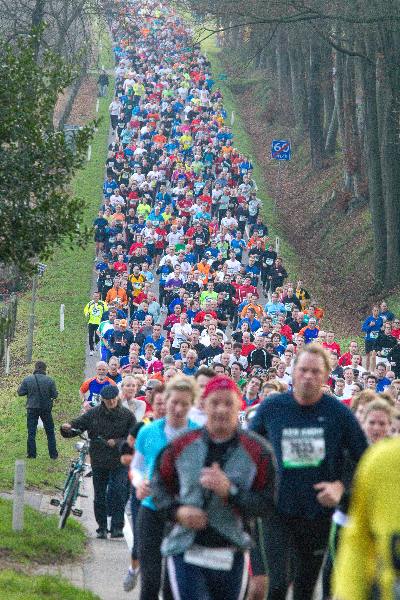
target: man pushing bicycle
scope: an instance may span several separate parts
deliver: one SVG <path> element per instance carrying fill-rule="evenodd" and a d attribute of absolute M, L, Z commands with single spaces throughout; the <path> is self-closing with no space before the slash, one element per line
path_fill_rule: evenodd
<path fill-rule="evenodd" d="M 61 434 L 65 437 L 72 437 L 86 430 L 91 441 L 89 451 L 93 476 L 94 498 L 94 513 L 98 525 L 97 537 L 101 539 L 107 539 L 107 508 L 111 514 L 111 538 L 123 537 L 124 510 L 128 495 L 128 477 L 127 468 L 120 464 L 119 444 L 126 440 L 130 429 L 136 422 L 134 415 L 126 408 L 121 406 L 119 400 L 119 389 L 115 386 L 109 385 L 102 388 L 100 393 L 101 403 L 84 414 L 68 423 L 64 423 L 61 427 Z M 107 498 L 110 505 L 107 507 Z"/>

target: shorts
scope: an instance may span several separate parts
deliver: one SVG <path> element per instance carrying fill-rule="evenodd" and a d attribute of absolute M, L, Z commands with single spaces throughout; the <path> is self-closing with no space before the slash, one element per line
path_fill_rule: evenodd
<path fill-rule="evenodd" d="M 368 353 L 369 353 L 375 350 L 376 344 L 376 340 L 372 339 L 365 339 L 365 352 Z"/>

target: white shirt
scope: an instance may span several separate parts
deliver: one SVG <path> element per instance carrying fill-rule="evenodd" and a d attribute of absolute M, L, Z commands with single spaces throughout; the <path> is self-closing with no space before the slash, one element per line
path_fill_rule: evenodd
<path fill-rule="evenodd" d="M 171 334 L 173 338 L 173 345 L 175 348 L 179 348 L 181 343 L 187 341 L 190 336 L 192 332 L 192 328 L 189 322 L 183 324 L 179 323 L 175 323 L 171 329 Z"/>
<path fill-rule="evenodd" d="M 227 265 L 227 273 L 231 275 L 237 274 L 240 270 L 241 266 L 241 264 L 238 260 L 234 259 L 235 260 L 228 259 L 225 264 Z"/>
<path fill-rule="evenodd" d="M 176 232 L 171 231 L 166 237 L 167 237 L 168 244 L 171 246 L 174 246 L 179 242 L 181 235 L 178 231 Z"/>

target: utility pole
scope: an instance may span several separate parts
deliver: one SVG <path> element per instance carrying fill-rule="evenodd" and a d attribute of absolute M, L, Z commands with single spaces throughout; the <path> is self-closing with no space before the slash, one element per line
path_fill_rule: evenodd
<path fill-rule="evenodd" d="M 33 343 L 35 320 L 35 306 L 37 298 L 38 277 L 43 275 L 47 267 L 48 266 L 42 263 L 37 263 L 37 269 L 33 276 L 32 281 L 32 291 L 31 310 L 29 318 L 28 333 L 27 345 L 26 352 L 26 361 L 31 364 L 32 361 L 33 347 Z"/>
<path fill-rule="evenodd" d="M 31 310 L 29 318 L 28 332 L 28 336 L 26 354 L 26 361 L 31 364 L 32 361 L 33 346 L 33 342 L 35 319 L 35 305 L 37 297 L 37 293 L 38 273 L 34 273 L 32 281 L 32 291 Z"/>

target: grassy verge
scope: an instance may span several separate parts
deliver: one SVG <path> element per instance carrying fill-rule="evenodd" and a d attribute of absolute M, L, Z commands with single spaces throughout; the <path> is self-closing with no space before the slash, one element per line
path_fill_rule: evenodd
<path fill-rule="evenodd" d="M 213 78 L 216 82 L 215 87 L 219 88 L 223 94 L 224 98 L 224 106 L 228 115 L 227 122 L 229 125 L 232 112 L 234 112 L 234 122 L 232 126 L 232 130 L 234 134 L 234 145 L 252 161 L 254 168 L 254 174 L 258 187 L 258 197 L 263 201 L 263 216 L 269 228 L 269 235 L 272 241 L 275 242 L 275 237 L 280 237 L 280 252 L 285 260 L 285 265 L 289 273 L 290 279 L 295 279 L 297 275 L 300 271 L 298 259 L 293 249 L 287 241 L 282 236 L 279 228 L 278 219 L 272 198 L 268 194 L 267 187 L 264 182 L 262 170 L 255 159 L 252 147 L 252 142 L 250 137 L 247 133 L 242 119 L 240 115 L 240 110 L 228 80 L 219 80 L 219 74 L 226 72 L 220 57 L 221 49 L 216 46 L 215 41 L 215 37 L 211 36 L 202 42 L 202 49 L 211 63 Z"/>
<path fill-rule="evenodd" d="M 65 580 L 52 576 L 36 576 L 26 575 L 10 571 L 2 571 L 0 574 L 0 597 L 10 600 L 95 600 L 99 600 L 98 596 L 86 591 L 74 587 Z"/>
<path fill-rule="evenodd" d="M 78 388 L 82 380 L 85 360 L 86 326 L 83 316 L 83 307 L 88 301 L 93 273 L 93 242 L 89 242 L 87 249 L 76 248 L 72 250 L 66 245 L 57 249 L 40 283 L 37 302 L 33 360 L 43 359 L 48 365 L 48 373 L 56 379 L 59 395 L 53 413 L 57 425 L 79 410 Z M 32 365 L 27 365 L 24 358 L 30 306 L 30 293 L 20 299 L 16 339 L 11 348 L 12 364 L 11 375 L 0 378 L 0 446 L 2 458 L 0 468 L 0 490 L 12 487 L 15 459 L 24 457 L 26 453 L 25 399 L 17 397 L 16 390 L 22 378 L 32 370 Z M 114 87 L 110 84 L 108 97 L 100 99 L 99 116 L 103 119 L 93 140 L 91 161 L 78 173 L 73 182 L 73 192 L 87 204 L 82 207 L 84 222 L 90 225 L 95 217 L 100 202 L 109 127 L 108 108 Z M 47 454 L 46 440 L 43 430 L 37 433 L 38 458 L 27 463 L 27 486 L 53 489 L 64 477 L 67 459 L 71 456 L 73 444 L 69 441 L 58 440 L 60 457 L 59 461 L 50 461 Z M 59 312 L 61 303 L 65 305 L 65 331 L 59 332 Z M 110 39 L 105 35 L 103 45 L 103 52 L 110 54 Z"/>
<path fill-rule="evenodd" d="M 58 517 L 43 514 L 28 506 L 25 507 L 24 522 L 24 528 L 22 532 L 13 532 L 12 527 L 12 502 L 0 498 L 0 527 L 1 553 L 10 560 L 26 564 L 30 563 L 49 564 L 71 561 L 81 556 L 84 550 L 86 537 L 82 526 L 73 519 L 69 520 L 61 536 L 58 527 Z"/>

